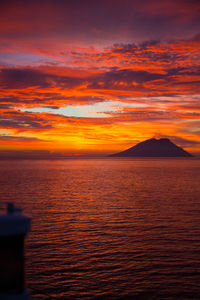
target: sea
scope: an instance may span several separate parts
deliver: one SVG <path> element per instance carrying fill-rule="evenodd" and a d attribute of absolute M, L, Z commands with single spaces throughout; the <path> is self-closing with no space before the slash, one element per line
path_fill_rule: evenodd
<path fill-rule="evenodd" d="M 23 209 L 23 213 L 28 215 L 32 218 L 31 230 L 25 240 L 26 274 L 26 284 L 33 299 L 200 299 L 200 158 L 95 158 L 89 159 L 41 160 L 11 160 L 0 161 L 0 200 L 2 204 L 8 201 Z"/>

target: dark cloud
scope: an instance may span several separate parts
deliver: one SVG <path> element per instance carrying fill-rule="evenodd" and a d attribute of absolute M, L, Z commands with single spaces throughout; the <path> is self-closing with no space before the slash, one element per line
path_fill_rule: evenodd
<path fill-rule="evenodd" d="M 28 120 L 27 119 L 25 116 L 24 121 L 22 117 L 21 120 L 9 119 L 0 119 L 0 127 L 2 128 L 19 129 L 27 130 L 36 129 L 48 129 L 52 128 L 52 125 L 43 124 L 36 122 Z"/>
<path fill-rule="evenodd" d="M 33 95 L 29 95 L 29 92 L 25 90 L 20 89 L 18 93 L 19 95 L 18 97 L 14 96 L 6 97 L 1 97 L 1 94 L 0 97 L 0 110 L 12 110 L 14 106 L 21 108 L 26 107 L 33 107 L 33 105 L 36 107 L 41 107 L 49 109 L 58 109 L 61 107 L 72 105 L 82 105 L 94 103 L 101 102 L 105 101 L 104 97 L 92 96 L 64 96 L 58 93 L 53 93 L 55 92 L 49 93 L 41 92 L 37 90 L 35 90 Z"/>
<path fill-rule="evenodd" d="M 167 69 L 167 72 L 168 76 L 183 75 L 190 75 L 195 76 L 195 75 L 199 76 L 200 74 L 200 67 L 191 66 L 190 68 L 182 67 L 171 68 Z"/>
<path fill-rule="evenodd" d="M 132 82 L 143 83 L 149 81 L 160 79 L 162 79 L 166 76 L 165 75 L 157 73 L 152 73 L 145 71 L 134 71 L 126 69 L 122 69 L 124 70 L 119 70 L 107 72 L 104 76 L 105 80 L 117 81 L 124 81 L 128 83 Z"/>
<path fill-rule="evenodd" d="M 16 111 L 6 111 L 8 112 L 3 112 L 0 119 L 0 127 L 3 128 L 24 129 L 22 130 L 41 129 L 49 129 L 53 127 L 50 120 L 48 120 L 40 116 L 39 114 L 22 112 Z"/>
<path fill-rule="evenodd" d="M 25 69 L 19 68 L 2 68 L 0 74 L 0 85 L 2 88 L 17 89 L 21 89 L 29 87 L 33 87 L 46 88 L 51 87 L 55 85 L 61 85 L 66 88 L 69 87 L 73 87 L 79 85 L 82 81 L 81 79 L 67 76 L 58 76 L 44 73 L 39 70 L 37 70 L 29 68 L 30 69 L 24 68 Z"/>
<path fill-rule="evenodd" d="M 135 53 L 135 50 L 138 50 L 138 45 L 134 44 L 136 43 L 128 44 L 118 43 L 120 44 L 114 44 L 111 49 L 113 49 L 111 50 L 115 53 L 131 54 Z"/>
<path fill-rule="evenodd" d="M 37 37 L 58 37 L 62 36 L 63 39 L 68 39 L 82 41 L 93 41 L 117 40 L 122 39 L 129 40 L 134 36 L 136 40 L 144 40 L 148 37 L 154 39 L 158 37 L 163 37 L 171 35 L 190 35 L 192 32 L 197 34 L 200 23 L 199 18 L 199 1 L 193 0 L 165 0 L 161 1 L 157 0 L 100 0 L 102 1 L 86 0 L 83 1 L 77 0 L 72 1 L 68 0 L 46 0 L 42 1 L 36 0 L 9 1 L 1 1 L 0 8 L 0 12 L 1 28 L 0 33 L 2 37 L 6 37 L 11 39 L 18 38 L 34 39 Z M 7 22 L 11 25 L 6 27 Z"/>
<path fill-rule="evenodd" d="M 139 88 L 135 87 L 134 83 L 142 84 L 143 83 L 156 80 L 165 78 L 166 76 L 162 74 L 156 73 L 152 73 L 145 71 L 134 71 L 127 69 L 123 69 L 121 70 L 116 70 L 105 72 L 103 75 L 95 77 L 96 78 L 91 79 L 91 82 L 89 82 L 89 88 L 98 89 L 102 89 L 100 88 L 107 89 L 125 89 L 134 90 Z"/>
<path fill-rule="evenodd" d="M 59 106 L 52 106 L 54 105 L 50 106 L 52 105 L 46 106 L 43 105 L 42 107 L 44 108 L 51 109 L 55 109 L 56 110 L 60 108 Z"/>
<path fill-rule="evenodd" d="M 7 109 L 11 108 L 11 105 L 3 103 L 1 104 L 0 102 L 0 110 L 3 109 Z"/>
<path fill-rule="evenodd" d="M 5 135 L 0 135 L 0 140 L 3 141 L 23 141 L 21 142 L 26 141 L 41 141 L 41 139 L 34 137 L 23 137 L 19 136 Z"/>
<path fill-rule="evenodd" d="M 2 69 L 0 75 L 0 79 L 1 87 L 12 89 L 17 89 L 21 88 L 21 89 L 29 87 L 36 86 L 43 88 L 50 86 L 50 85 L 47 81 L 46 76 L 39 71 L 37 70 L 31 69 L 5 68 L 7 69 Z"/>
<path fill-rule="evenodd" d="M 121 54 L 126 56 L 127 62 L 129 61 L 133 63 L 134 63 L 134 60 L 139 60 L 144 62 L 144 64 L 147 58 L 150 62 L 153 62 L 165 64 L 175 64 L 176 61 L 183 60 L 188 56 L 188 53 L 179 53 L 181 52 L 176 53 L 175 51 L 171 51 L 169 43 L 163 44 L 161 41 L 157 40 L 148 40 L 138 44 L 133 43 L 131 44 L 114 44 L 111 48 L 112 52 L 114 53 Z"/>
<path fill-rule="evenodd" d="M 64 88 L 72 88 L 78 86 L 82 83 L 87 82 L 90 88 L 101 88 L 101 84 L 98 83 L 103 83 L 103 88 L 110 88 L 114 87 L 117 88 L 116 84 L 122 82 L 130 84 L 134 81 L 134 82 L 138 83 L 142 83 L 159 79 L 165 78 L 165 75 L 157 73 L 152 73 L 145 71 L 133 71 L 128 69 L 118 70 L 112 70 L 104 73 L 104 74 L 91 77 L 85 79 L 77 78 L 66 76 L 57 76 L 49 74 L 45 74 L 37 70 L 29 69 L 2 69 L 0 75 L 1 73 L 1 83 L 2 87 L 13 89 L 22 89 L 35 86 L 40 88 L 44 88 L 52 86 L 58 86 Z M 52 99 L 58 100 L 58 98 L 53 98 L 51 94 Z M 60 100 L 62 96 L 58 96 Z M 37 101 L 36 97 L 33 101 Z M 18 99 L 15 97 L 15 101 Z M 14 102 L 14 100 L 10 100 Z"/>
<path fill-rule="evenodd" d="M 3 102 L 2 104 L 3 106 L 4 101 L 7 105 L 7 103 L 11 103 L 11 106 L 16 103 L 16 105 L 19 101 L 20 100 L 19 97 L 11 96 L 9 97 L 2 97 L 0 98 L 0 102 Z"/>

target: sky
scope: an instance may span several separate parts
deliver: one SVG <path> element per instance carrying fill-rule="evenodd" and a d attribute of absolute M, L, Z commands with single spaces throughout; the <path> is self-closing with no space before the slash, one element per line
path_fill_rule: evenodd
<path fill-rule="evenodd" d="M 9 151 L 41 151 L 66 155 L 105 155 L 124 150 L 146 139 L 167 137 L 186 150 L 200 156 L 200 0 L 46 0 L 41 1 L 35 0 L 1 0 L 0 5 L 0 150 L 4 152 Z"/>

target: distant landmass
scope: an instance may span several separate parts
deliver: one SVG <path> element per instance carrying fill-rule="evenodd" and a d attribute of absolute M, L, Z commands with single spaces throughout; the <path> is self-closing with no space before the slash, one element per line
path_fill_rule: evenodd
<path fill-rule="evenodd" d="M 194 156 L 192 155 L 183 149 L 172 142 L 167 138 L 163 138 L 159 139 L 152 138 L 139 143 L 132 147 L 124 151 L 114 154 L 113 154 L 109 156 L 116 157 L 131 157 L 129 156 L 138 157 L 190 157 Z"/>

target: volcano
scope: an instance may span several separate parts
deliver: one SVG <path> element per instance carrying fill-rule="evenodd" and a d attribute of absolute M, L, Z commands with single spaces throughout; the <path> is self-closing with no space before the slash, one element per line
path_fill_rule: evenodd
<path fill-rule="evenodd" d="M 132 147 L 124 151 L 115 154 L 109 155 L 112 157 L 192 157 L 192 155 L 183 149 L 172 142 L 167 138 L 163 138 L 159 139 L 152 138 L 139 143 Z"/>

